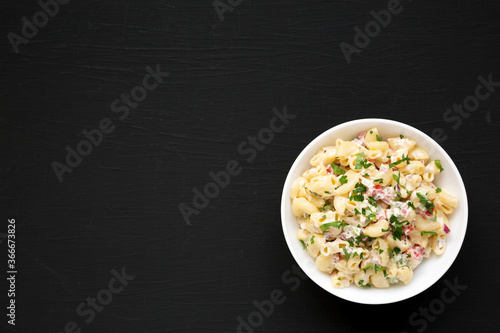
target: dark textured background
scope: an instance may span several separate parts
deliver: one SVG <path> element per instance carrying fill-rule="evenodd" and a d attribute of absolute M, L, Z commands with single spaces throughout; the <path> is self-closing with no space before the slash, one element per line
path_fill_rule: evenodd
<path fill-rule="evenodd" d="M 245 318 L 256 308 L 251 301 L 268 299 L 272 290 L 281 289 L 287 299 L 254 332 L 308 332 L 417 331 L 408 321 L 411 314 L 438 298 L 447 278 L 469 287 L 428 326 L 427 332 L 498 331 L 498 281 L 491 271 L 497 265 L 499 225 L 496 212 L 500 202 L 496 194 L 498 162 L 500 87 L 456 131 L 442 119 L 445 110 L 474 92 L 479 74 L 500 81 L 500 4 L 496 1 L 403 1 L 404 10 L 347 65 L 338 43 L 353 43 L 355 25 L 362 27 L 370 20 L 368 12 L 385 8 L 388 1 L 244 1 L 221 21 L 209 0 L 182 0 L 71 1 L 15 55 L 7 37 L 8 32 L 21 33 L 21 17 L 31 17 L 39 8 L 36 1 L 3 1 L 0 7 L 1 83 L 1 233 L 6 233 L 8 217 L 17 219 L 17 332 L 62 332 L 67 321 L 75 320 L 84 332 L 236 332 L 238 315 Z M 295 263 L 282 237 L 279 209 L 281 192 L 286 173 L 299 152 L 316 136 L 341 122 L 364 117 L 388 118 L 405 122 L 431 135 L 433 128 L 442 128 L 449 139 L 442 143 L 460 170 L 468 191 L 470 208 L 469 227 L 463 248 L 452 268 L 432 288 L 409 300 L 392 305 L 366 306 L 347 302 L 328 294 L 309 280 L 291 283 L 281 278 Z M 191 203 L 194 187 L 200 188 L 210 179 L 208 173 L 223 170 L 228 160 L 239 160 L 243 171 L 186 226 L 178 209 L 179 202 Z M 74 147 L 82 139 L 81 130 L 94 128 L 105 116 L 115 121 L 116 129 L 60 183 L 51 167 L 53 161 L 64 162 L 66 144 Z M 110 102 L 142 82 L 146 66 L 157 66 L 171 75 L 121 123 L 110 109 Z M 112 270 L 124 268 L 136 278 L 88 325 L 74 312 L 78 304 L 107 286 Z M 238 144 L 268 125 L 274 107 L 281 110 L 284 106 L 297 117 L 249 164 L 237 150 Z M 5 273 L 6 243 L 0 244 L 2 277 Z M 5 285 L 2 281 L 2 309 L 7 305 Z M 7 320 L 2 310 L 2 326 Z"/>

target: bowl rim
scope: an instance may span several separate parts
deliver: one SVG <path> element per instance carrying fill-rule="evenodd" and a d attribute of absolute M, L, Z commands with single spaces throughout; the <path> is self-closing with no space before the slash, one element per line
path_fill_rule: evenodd
<path fill-rule="evenodd" d="M 466 188 L 460 173 L 452 159 L 444 149 L 433 139 L 425 133 L 414 127 L 398 121 L 381 118 L 361 118 L 338 124 L 326 130 L 320 134 L 302 149 L 290 168 L 285 179 L 281 199 L 281 210 L 280 208 L 283 235 L 291 253 L 297 263 L 307 276 L 319 286 L 331 294 L 342 299 L 356 303 L 373 305 L 380 304 L 387 304 L 399 302 L 413 297 L 428 289 L 438 281 L 449 269 L 455 261 L 463 245 L 468 223 L 468 202 Z M 304 158 L 309 149 L 325 138 L 340 130 L 353 125 L 363 124 L 364 122 L 368 126 L 375 127 L 381 123 L 392 125 L 418 133 L 425 138 L 432 144 L 433 148 L 437 149 L 446 159 L 447 164 L 451 167 L 458 183 L 458 187 L 461 193 L 456 195 L 460 198 L 460 203 L 463 207 L 463 230 L 457 238 L 458 246 L 456 250 L 448 260 L 440 266 L 441 269 L 429 278 L 428 282 L 419 287 L 412 288 L 406 293 L 399 293 L 403 297 L 397 297 L 393 300 L 367 300 L 349 296 L 349 295 L 335 293 L 336 289 L 329 284 L 328 287 L 318 281 L 315 276 L 311 276 L 305 268 L 305 264 L 294 250 L 292 244 L 293 240 L 288 237 L 288 229 L 286 221 L 286 202 L 290 200 L 289 191 L 293 182 L 292 175 Z"/>

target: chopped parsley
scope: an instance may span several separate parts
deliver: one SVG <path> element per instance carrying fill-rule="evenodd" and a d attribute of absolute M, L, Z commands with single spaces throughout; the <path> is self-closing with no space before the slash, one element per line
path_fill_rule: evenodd
<path fill-rule="evenodd" d="M 356 195 L 351 195 L 349 199 L 349 200 L 353 201 L 357 201 L 361 202 L 364 201 L 364 197 L 363 194 L 360 194 Z"/>
<path fill-rule="evenodd" d="M 340 278 L 337 278 L 337 280 L 342 281 L 342 278 L 338 277 Z"/>
<path fill-rule="evenodd" d="M 360 152 L 362 153 L 357 154 L 357 157 L 355 163 L 355 169 L 361 169 L 362 165 L 363 158 L 364 156 L 364 152 Z"/>
<path fill-rule="evenodd" d="M 358 193 L 362 193 L 366 192 L 367 188 L 362 184 L 361 183 L 357 183 L 355 186 L 355 187 L 352 193 L 354 194 Z"/>
<path fill-rule="evenodd" d="M 426 209 L 429 213 L 432 213 L 432 209 L 435 207 L 433 203 L 420 193 L 416 193 L 417 197 L 418 196 L 420 203 L 424 205 Z"/>
<path fill-rule="evenodd" d="M 422 236 L 426 234 L 437 236 L 438 236 L 436 232 L 426 231 L 422 231 L 421 233 L 421 237 Z"/>
<path fill-rule="evenodd" d="M 358 283 L 359 286 L 363 288 L 370 287 L 371 285 L 370 283 L 364 284 L 363 285 L 364 280 L 360 280 Z"/>
<path fill-rule="evenodd" d="M 403 139 L 403 135 L 401 133 L 400 135 L 400 139 Z"/>
<path fill-rule="evenodd" d="M 370 131 L 370 134 L 373 134 L 373 131 Z"/>
<path fill-rule="evenodd" d="M 321 209 L 322 211 L 326 211 L 331 209 L 332 203 L 330 202 L 325 202 L 325 203 Z"/>
<path fill-rule="evenodd" d="M 382 137 L 380 137 L 377 133 L 376 138 L 377 141 L 382 141 Z"/>
<path fill-rule="evenodd" d="M 436 160 L 434 161 L 436 165 L 440 170 L 440 172 L 443 172 L 444 170 L 441 165 L 440 160 Z"/>
<path fill-rule="evenodd" d="M 346 184 L 348 182 L 347 177 L 346 175 L 343 175 L 339 180 L 341 184 Z"/>
<path fill-rule="evenodd" d="M 357 236 L 355 239 L 357 243 L 363 242 L 363 238 L 367 238 L 366 241 L 370 241 L 375 239 L 375 238 L 365 235 L 359 235 L 361 236 Z"/>
<path fill-rule="evenodd" d="M 399 199 L 397 200 L 401 199 L 401 192 L 400 191 L 396 191 L 396 197 L 395 195 L 394 199 Z"/>
<path fill-rule="evenodd" d="M 374 197 L 370 196 L 368 198 L 369 203 L 374 206 L 377 206 L 377 201 Z"/>
<path fill-rule="evenodd" d="M 367 265 L 367 266 L 363 268 L 363 270 L 366 274 L 367 270 L 368 270 L 372 268 L 373 266 L 373 264 L 371 264 Z"/>
<path fill-rule="evenodd" d="M 435 191 L 437 193 L 439 193 L 443 190 L 441 188 L 437 188 Z"/>
<path fill-rule="evenodd" d="M 377 214 L 373 212 L 367 215 L 366 216 L 367 219 L 371 222 L 373 222 L 377 220 L 376 215 Z"/>
<path fill-rule="evenodd" d="M 384 183 L 383 182 L 383 178 L 379 178 L 374 180 L 373 179 L 373 183 L 377 183 L 376 182 L 380 184 Z"/>
<path fill-rule="evenodd" d="M 391 225 L 391 230 L 393 234 L 393 239 L 396 240 L 396 239 L 401 240 L 401 238 L 403 234 L 403 229 L 402 229 L 404 221 L 402 222 L 399 221 L 395 215 L 391 215 L 390 219 Z"/>
<path fill-rule="evenodd" d="M 411 207 L 414 211 L 416 209 L 414 205 L 411 201 L 408 201 L 407 204 L 407 206 Z"/>
<path fill-rule="evenodd" d="M 314 241 L 315 235 L 313 235 L 310 240 L 310 244 L 314 244 Z"/>
<path fill-rule="evenodd" d="M 306 187 L 304 188 L 309 191 L 313 196 L 317 197 L 321 197 L 321 195 L 317 194 L 319 193 L 314 192 Z"/>
<path fill-rule="evenodd" d="M 331 191 L 324 191 L 324 193 L 331 194 Z"/>
<path fill-rule="evenodd" d="M 355 215 L 357 215 L 361 214 L 357 209 L 357 208 L 354 209 Z"/>
<path fill-rule="evenodd" d="M 350 256 L 345 247 L 342 248 L 342 249 L 345 255 L 346 259 L 347 262 L 350 258 Z"/>
<path fill-rule="evenodd" d="M 346 171 L 342 169 L 337 165 L 335 163 L 331 163 L 331 168 L 332 166 L 333 171 L 337 176 L 340 175 L 345 174 Z"/>
<path fill-rule="evenodd" d="M 391 166 L 391 168 L 397 165 L 398 165 L 403 162 L 406 161 L 407 165 L 410 163 L 410 160 L 407 153 L 406 158 L 404 154 L 402 155 L 402 159 L 398 161 L 394 162 L 389 165 L 390 168 Z"/>
<path fill-rule="evenodd" d="M 303 249 L 306 249 L 307 246 L 306 243 L 302 240 L 299 241 L 302 243 Z"/>
<path fill-rule="evenodd" d="M 398 185 L 406 190 L 406 187 L 404 185 L 400 184 L 400 177 L 401 175 L 399 171 L 398 174 L 399 175 L 394 174 L 392 175 L 394 180 L 396 181 Z"/>
<path fill-rule="evenodd" d="M 342 227 L 348 225 L 344 222 L 340 221 L 333 221 L 335 222 L 331 222 L 323 224 L 320 227 L 320 229 L 324 230 L 328 230 L 331 226 L 332 227 L 339 229 Z"/>
<path fill-rule="evenodd" d="M 363 159 L 365 155 L 364 152 L 360 152 L 362 153 L 358 153 L 356 158 L 355 165 L 355 169 L 361 169 L 362 167 L 367 168 L 368 168 L 373 165 L 372 164 Z"/>

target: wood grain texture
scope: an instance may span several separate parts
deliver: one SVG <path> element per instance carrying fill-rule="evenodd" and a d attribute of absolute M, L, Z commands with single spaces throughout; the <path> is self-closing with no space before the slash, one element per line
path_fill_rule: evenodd
<path fill-rule="evenodd" d="M 496 331 L 500 327 L 495 317 L 499 309 L 488 301 L 500 297 L 490 274 L 500 228 L 495 219 L 498 205 L 496 167 L 500 135 L 500 89 L 492 94 L 455 131 L 443 118 L 444 111 L 473 93 L 480 75 L 500 81 L 500 5 L 495 1 L 402 1 L 403 10 L 348 65 L 339 46 L 341 42 L 353 43 L 355 25 L 362 27 L 371 19 L 369 12 L 387 8 L 387 1 L 244 1 L 220 21 L 210 0 L 184 1 L 179 0 L 71 1 L 15 55 L 6 36 L 10 32 L 21 33 L 21 17 L 31 17 L 40 8 L 35 1 L 8 1 L 0 4 L 2 77 L 0 130 L 2 150 L 1 205 L 2 221 L 14 216 L 18 224 L 18 332 L 62 332 L 67 321 L 75 320 L 84 332 L 236 332 L 238 315 L 245 318 L 256 309 L 252 302 L 268 299 L 274 289 L 282 290 L 286 299 L 254 332 L 362 332 L 366 326 L 390 322 L 390 332 L 417 332 L 407 318 L 440 295 L 445 280 L 457 279 L 469 288 L 428 325 L 427 332 Z M 374 307 L 348 303 L 325 292 L 309 280 L 301 281 L 296 291 L 292 282 L 284 282 L 283 276 L 295 263 L 283 239 L 279 211 L 281 191 L 288 170 L 299 152 L 318 134 L 344 121 L 369 117 L 389 118 L 407 123 L 429 134 L 441 127 L 449 138 L 442 145 L 461 171 L 468 193 L 470 215 L 467 237 L 456 262 L 440 281 L 423 293 L 402 303 Z M 237 160 L 243 169 L 198 216 L 192 216 L 192 226 L 185 225 L 177 204 L 192 202 L 193 188 L 202 188 L 210 179 L 209 172 L 223 170 L 229 160 Z M 117 127 L 60 184 L 51 167 L 53 161 L 64 162 L 66 144 L 75 147 L 83 137 L 81 130 L 94 128 L 108 116 Z M 112 270 L 124 268 L 136 278 L 88 325 L 75 312 L 75 307 L 107 286 Z M 110 109 L 111 102 L 141 83 L 147 66 L 157 66 L 171 75 L 122 121 Z M 238 145 L 269 125 L 273 108 L 284 108 L 297 116 L 250 164 L 238 151 Z M 1 261 L 4 266 L 5 244 L 1 244 Z"/>

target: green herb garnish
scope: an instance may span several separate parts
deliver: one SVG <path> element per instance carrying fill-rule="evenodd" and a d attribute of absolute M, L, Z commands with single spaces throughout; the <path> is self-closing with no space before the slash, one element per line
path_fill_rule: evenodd
<path fill-rule="evenodd" d="M 367 266 L 363 268 L 363 270 L 366 274 L 366 271 L 373 267 L 373 264 L 371 264 L 367 265 Z"/>
<path fill-rule="evenodd" d="M 370 241 L 375 239 L 375 238 L 365 235 L 360 235 L 355 238 L 356 242 L 357 243 L 364 242 L 363 238 L 367 238 L 366 241 Z"/>
<path fill-rule="evenodd" d="M 348 225 L 344 222 L 340 221 L 333 221 L 335 222 L 331 222 L 323 224 L 320 227 L 320 229 L 324 230 L 328 230 L 331 226 L 332 227 L 339 229 L 342 227 Z"/>
<path fill-rule="evenodd" d="M 360 194 L 356 195 L 351 195 L 349 199 L 349 200 L 353 201 L 357 201 L 360 202 L 364 201 L 364 197 L 363 194 Z"/>
<path fill-rule="evenodd" d="M 400 222 L 395 215 L 391 215 L 390 219 L 391 225 L 391 230 L 393 234 L 393 239 L 396 240 L 396 239 L 401 240 L 403 233 L 402 227 L 404 222 Z"/>
<path fill-rule="evenodd" d="M 355 187 L 353 191 L 354 194 L 358 193 L 362 193 L 366 192 L 367 188 L 363 185 L 361 183 L 357 183 L 355 186 Z"/>
<path fill-rule="evenodd" d="M 333 170 L 334 174 L 338 176 L 339 175 L 345 174 L 346 171 L 342 169 L 334 163 L 331 163 L 331 166 Z"/>
<path fill-rule="evenodd" d="M 350 258 L 350 256 L 347 251 L 345 247 L 342 248 L 344 253 L 346 257 L 346 261 L 348 261 Z"/>
<path fill-rule="evenodd" d="M 360 152 L 362 153 L 358 153 L 356 158 L 355 165 L 355 169 L 361 169 L 362 165 L 363 165 L 362 160 L 363 162 L 364 152 Z"/>
<path fill-rule="evenodd" d="M 326 211 L 330 209 L 332 205 L 332 203 L 330 202 L 325 202 L 325 203 L 321 209 L 322 211 Z"/>
<path fill-rule="evenodd" d="M 367 219 L 371 222 L 373 222 L 377 220 L 376 217 L 376 213 L 373 212 L 367 215 L 366 216 Z"/>
<path fill-rule="evenodd" d="M 398 175 L 394 174 L 392 175 L 394 180 L 396 181 L 398 185 L 406 190 L 406 187 L 404 185 L 400 184 L 400 172 L 398 172 Z"/>
<path fill-rule="evenodd" d="M 426 198 L 426 197 L 419 193 L 416 193 L 417 197 L 418 196 L 420 203 L 424 205 L 426 209 L 429 213 L 432 213 L 432 209 L 435 207 L 433 203 Z"/>
<path fill-rule="evenodd" d="M 362 167 L 367 168 L 369 168 L 372 164 L 363 159 L 365 155 L 364 152 L 360 152 L 362 153 L 358 153 L 356 158 L 355 165 L 355 169 L 361 169 Z"/>
<path fill-rule="evenodd" d="M 443 172 L 444 170 L 441 165 L 440 160 L 434 160 L 434 161 L 436 165 L 440 170 L 440 172 Z"/>
<path fill-rule="evenodd" d="M 369 196 L 368 199 L 369 203 L 374 206 L 377 206 L 377 200 L 375 200 L 375 198 L 371 196 Z"/>
<path fill-rule="evenodd" d="M 403 153 L 402 158 L 402 159 L 393 163 L 392 163 L 388 166 L 391 167 L 391 168 L 405 161 L 406 161 L 407 165 L 410 163 L 410 159 L 408 157 L 408 153 L 406 157 L 405 156 Z"/>
<path fill-rule="evenodd" d="M 427 231 L 422 231 L 421 233 L 421 237 L 422 236 L 426 234 L 433 235 L 437 237 L 439 235 L 435 232 Z"/>
<path fill-rule="evenodd" d="M 313 196 L 317 197 L 321 197 L 322 196 L 317 193 L 312 191 L 306 187 L 304 188 L 309 191 Z"/>
<path fill-rule="evenodd" d="M 359 286 L 363 288 L 370 287 L 371 285 L 370 283 L 364 284 L 363 285 L 364 280 L 360 280 L 358 283 Z"/>

